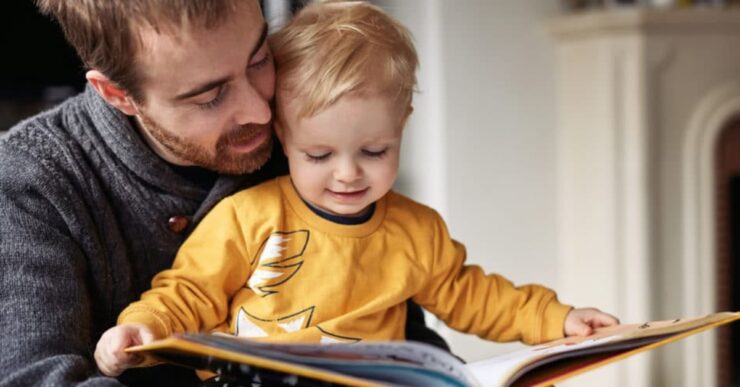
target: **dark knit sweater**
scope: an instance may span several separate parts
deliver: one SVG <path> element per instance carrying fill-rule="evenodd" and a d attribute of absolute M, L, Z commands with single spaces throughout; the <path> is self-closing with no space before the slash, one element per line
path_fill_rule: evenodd
<path fill-rule="evenodd" d="M 87 385 L 117 385 L 117 380 L 98 376 L 92 356 L 97 340 L 103 331 L 115 324 L 118 313 L 150 286 L 150 280 L 157 272 L 169 267 L 179 246 L 192 228 L 217 201 L 230 193 L 286 171 L 284 159 L 276 157 L 258 172 L 249 176 L 220 176 L 210 191 L 174 172 L 167 163 L 150 150 L 127 118 L 102 100 L 91 87 L 50 111 L 20 123 L 0 140 L 0 367 L 0 385 L 65 385 L 83 382 Z M 188 216 L 190 226 L 180 234 L 169 230 L 167 220 L 176 215 Z M 122 380 L 129 384 L 153 384 L 142 378 L 153 371 L 136 371 L 126 373 Z M 153 374 L 160 380 L 170 377 L 167 370 L 158 368 Z"/>

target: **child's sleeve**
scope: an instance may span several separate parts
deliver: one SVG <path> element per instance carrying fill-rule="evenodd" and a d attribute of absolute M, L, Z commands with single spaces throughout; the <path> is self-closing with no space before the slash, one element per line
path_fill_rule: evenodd
<path fill-rule="evenodd" d="M 163 338 L 175 333 L 205 331 L 210 330 L 224 322 L 228 316 L 230 299 L 242 287 L 249 274 L 248 253 L 237 212 L 230 197 L 220 202 L 201 222 L 180 248 L 171 269 L 166 270 L 156 275 L 152 281 L 152 288 L 143 294 L 140 300 L 128 306 L 119 316 L 118 323 L 141 323 L 149 327 L 154 333 L 156 338 Z"/>
<path fill-rule="evenodd" d="M 447 323 L 451 328 L 476 335 L 486 339 L 498 341 L 512 341 L 519 340 L 529 344 L 535 344 L 563 337 L 564 320 L 571 307 L 558 302 L 556 294 L 551 290 L 539 285 L 528 285 L 516 287 L 507 279 L 497 274 L 485 274 L 478 265 L 465 265 L 466 253 L 464 246 L 451 239 L 443 220 L 439 217 L 434 223 L 432 261 L 429 268 L 429 280 L 425 287 L 413 300 L 418 303 Z"/>

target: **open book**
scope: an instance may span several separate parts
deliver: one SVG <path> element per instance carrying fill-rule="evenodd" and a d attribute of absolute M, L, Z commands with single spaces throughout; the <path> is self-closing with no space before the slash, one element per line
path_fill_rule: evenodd
<path fill-rule="evenodd" d="M 272 344 L 223 335 L 199 334 L 184 334 L 129 349 L 157 361 L 163 361 L 198 369 L 205 369 L 235 378 L 283 378 L 300 378 L 301 384 L 325 385 L 330 384 L 372 386 L 400 385 L 407 386 L 530 386 L 547 385 L 627 357 L 739 319 L 740 313 L 723 312 L 695 318 L 650 322 L 642 324 L 627 324 L 599 329 L 592 336 L 566 338 L 477 362 L 466 364 L 446 352 L 424 344 L 409 342 L 373 342 L 350 344 Z"/>

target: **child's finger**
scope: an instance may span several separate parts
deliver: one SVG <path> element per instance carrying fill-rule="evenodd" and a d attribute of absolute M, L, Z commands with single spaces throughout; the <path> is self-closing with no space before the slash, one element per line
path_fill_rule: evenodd
<path fill-rule="evenodd" d="M 97 345 L 95 350 L 94 357 L 98 367 L 103 374 L 109 376 L 116 376 L 111 368 L 114 361 L 110 355 L 111 349 L 111 337 L 112 332 L 108 331 L 103 334 Z"/>
<path fill-rule="evenodd" d="M 96 349 L 95 358 L 102 373 L 109 376 L 118 376 L 126 369 L 137 364 L 140 360 L 139 356 L 125 352 L 125 348 L 129 347 L 135 342 L 139 340 L 139 330 L 131 327 L 118 326 L 111 329 L 103 334 Z"/>
<path fill-rule="evenodd" d="M 109 376 L 115 376 L 110 373 L 109 363 L 106 355 L 104 355 L 104 350 L 100 346 L 100 342 L 94 354 L 94 357 L 98 367 L 103 374 Z"/>
<path fill-rule="evenodd" d="M 592 327 L 588 324 L 582 323 L 580 323 L 577 328 L 578 335 L 581 336 L 586 336 L 590 335 L 593 331 Z"/>
<path fill-rule="evenodd" d="M 109 353 L 111 361 L 107 363 L 106 362 L 108 375 L 112 376 L 116 376 L 120 375 L 124 371 L 134 365 L 138 363 L 138 359 L 136 356 L 127 353 L 122 350 Z"/>
<path fill-rule="evenodd" d="M 591 334 L 593 330 L 591 326 L 584 320 L 579 319 L 576 321 L 572 321 L 566 330 L 566 336 L 587 336 Z"/>
<path fill-rule="evenodd" d="M 594 327 L 603 327 L 617 325 L 619 324 L 619 320 L 615 316 L 599 311 L 596 315 L 592 317 L 592 323 Z"/>
<path fill-rule="evenodd" d="M 100 350 L 96 351 L 95 356 L 96 362 L 101 372 L 105 375 L 113 377 L 117 376 L 121 374 L 124 369 L 118 365 L 119 361 L 114 350 L 109 346 Z"/>

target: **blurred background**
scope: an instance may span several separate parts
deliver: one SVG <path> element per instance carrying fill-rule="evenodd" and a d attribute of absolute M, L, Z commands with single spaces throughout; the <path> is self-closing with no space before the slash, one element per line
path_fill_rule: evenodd
<path fill-rule="evenodd" d="M 412 30 L 420 57 L 419 91 L 405 137 L 399 190 L 437 209 L 446 218 L 452 235 L 468 247 L 469 261 L 506 276 L 518 284 L 537 282 L 558 290 L 561 301 L 579 306 L 595 306 L 619 316 L 625 323 L 693 316 L 720 310 L 740 310 L 740 229 L 740 11 L 732 1 L 653 0 L 649 1 L 546 0 L 375 0 Z M 84 70 L 54 23 L 37 14 L 31 1 L 9 1 L 0 17 L 3 59 L 0 63 L 0 132 L 18 121 L 56 103 L 84 88 Z M 740 386 L 738 328 L 716 330 L 572 379 L 563 386 Z M 447 338 L 456 354 L 470 361 L 515 350 L 521 344 L 494 344 L 456 333 L 430 317 L 429 323 Z M 263 0 L 263 9 L 273 30 L 305 1 Z"/>
<path fill-rule="evenodd" d="M 75 94 L 83 88 L 85 82 L 83 69 L 75 52 L 66 42 L 58 26 L 37 13 L 35 6 L 31 0 L 14 0 L 3 5 L 3 10 L 0 14 L 0 46 L 3 54 L 0 63 L 0 131 L 6 130 L 23 118 L 31 115 L 40 110 L 53 105 L 71 95 Z"/>

